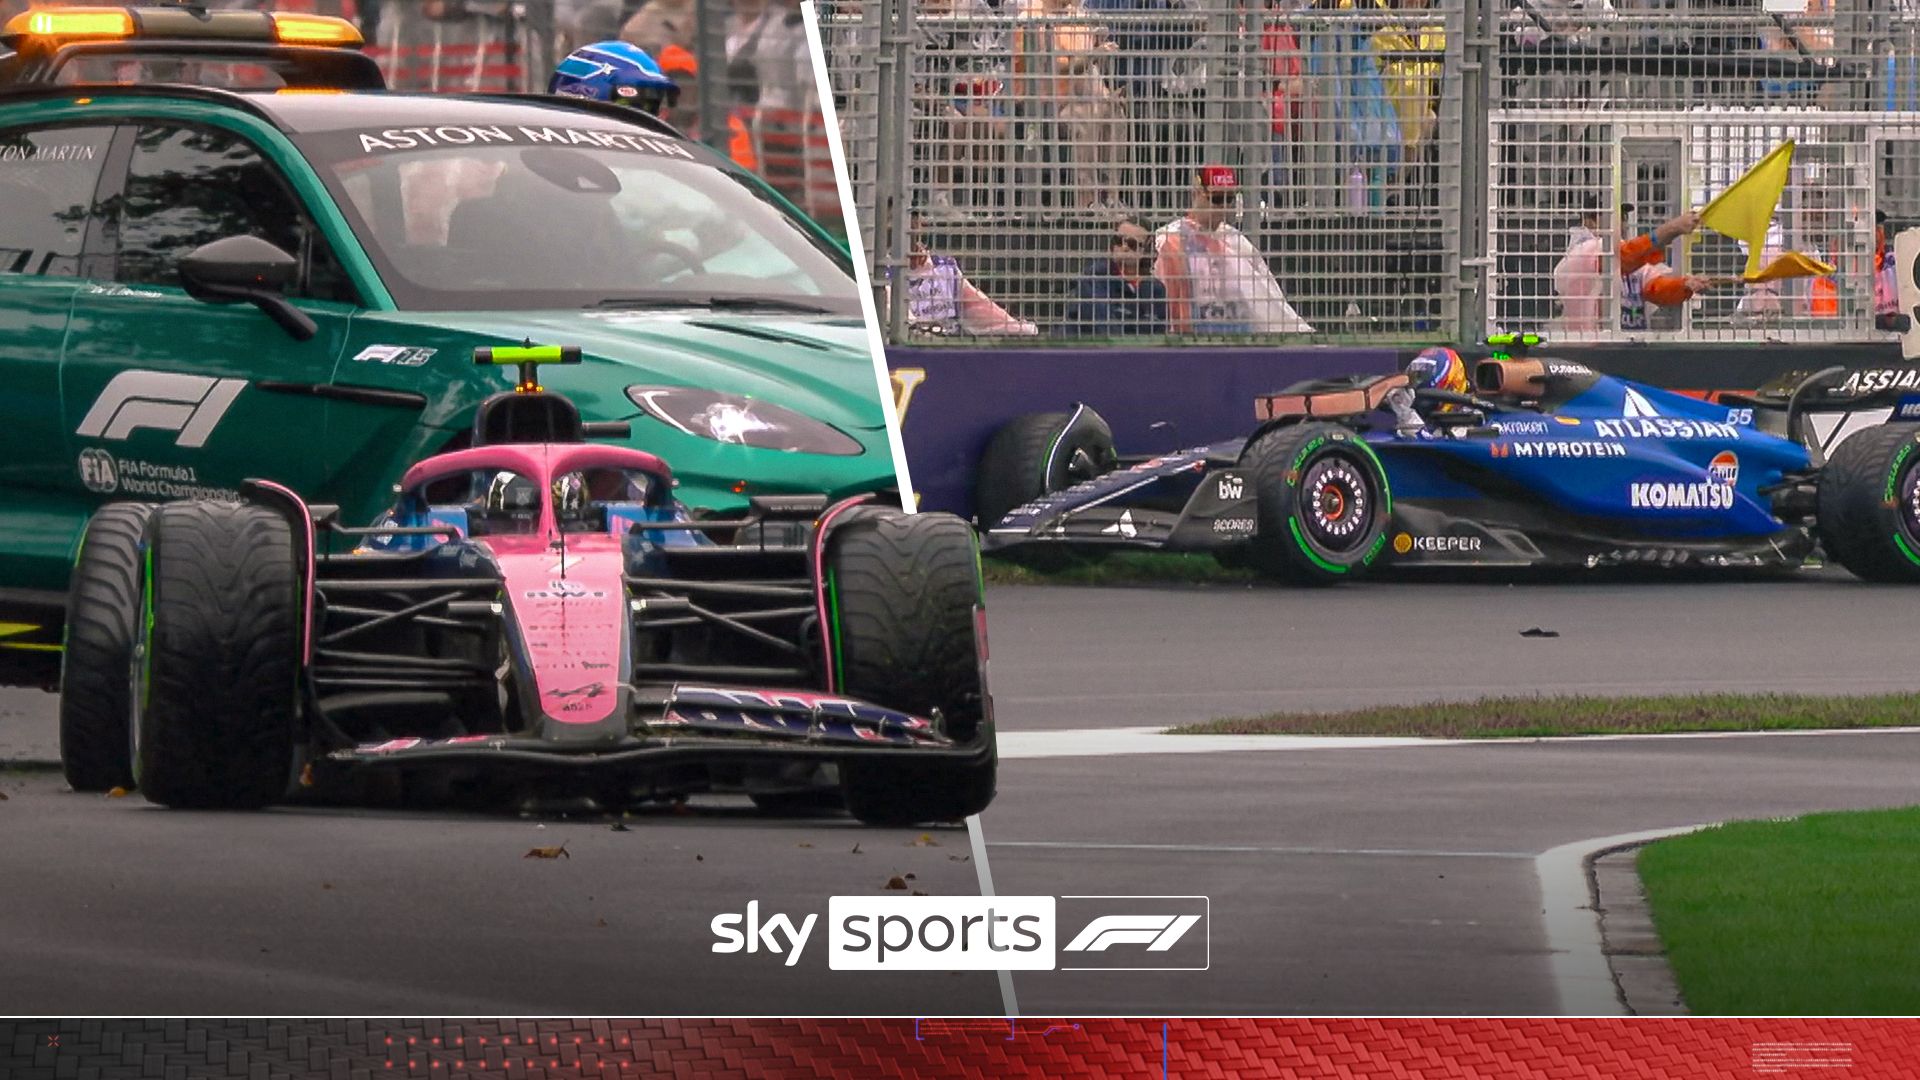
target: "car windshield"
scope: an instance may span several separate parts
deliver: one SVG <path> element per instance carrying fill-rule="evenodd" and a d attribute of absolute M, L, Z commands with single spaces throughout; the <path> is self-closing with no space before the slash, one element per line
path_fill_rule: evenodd
<path fill-rule="evenodd" d="M 301 143 L 346 213 L 400 307 L 421 310 L 483 310 L 621 306 L 717 306 L 858 315 L 859 303 L 849 261 L 744 179 L 700 157 L 687 144 L 634 127 L 569 128 L 475 125 L 311 133 Z"/>

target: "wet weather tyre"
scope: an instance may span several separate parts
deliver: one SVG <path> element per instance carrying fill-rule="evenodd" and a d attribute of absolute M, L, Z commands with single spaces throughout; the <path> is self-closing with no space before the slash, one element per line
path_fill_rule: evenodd
<path fill-rule="evenodd" d="M 867 510 L 835 527 L 827 541 L 826 566 L 836 683 L 849 695 L 926 718 L 939 714 L 944 732 L 956 742 L 980 747 L 983 753 L 972 761 L 914 761 L 908 756 L 845 760 L 840 769 L 847 810 L 864 823 L 889 826 L 960 819 L 985 809 L 995 793 L 997 757 L 976 636 L 976 611 L 983 602 L 977 549 L 971 528 L 953 515 Z"/>
<path fill-rule="evenodd" d="M 1920 424 L 1885 424 L 1849 435 L 1835 451 L 1820 475 L 1817 505 L 1817 526 L 1828 556 L 1861 579 L 1877 582 L 1920 583 Z"/>
<path fill-rule="evenodd" d="M 76 792 L 97 792 L 133 787 L 128 673 L 138 612 L 143 530 L 153 509 L 150 504 L 125 502 L 105 505 L 89 519 L 69 584 L 58 710 L 61 761 L 64 778 Z"/>
<path fill-rule="evenodd" d="M 1023 414 L 997 429 L 980 461 L 975 490 L 975 511 L 982 528 L 990 528 L 1018 506 L 1112 469 L 1117 456 L 1110 435 L 1099 425 L 1084 425 L 1067 434 L 1070 413 Z"/>
<path fill-rule="evenodd" d="M 302 605 L 294 536 L 285 518 L 263 507 L 214 502 L 182 502 L 161 506 L 150 519 L 146 536 L 149 549 L 142 614 L 146 630 L 135 651 L 133 674 L 137 736 L 135 757 L 137 785 L 148 800 L 176 808 L 255 809 L 280 800 L 290 788 L 296 765 Z"/>
<path fill-rule="evenodd" d="M 1247 561 L 1258 573 L 1293 585 L 1322 585 L 1360 578 L 1371 567 L 1382 548 L 1391 511 L 1391 495 L 1382 465 L 1356 432 L 1333 424 L 1307 423 L 1271 429 L 1255 438 L 1243 452 L 1240 465 L 1251 473 L 1257 497 L 1257 533 L 1248 546 Z"/>

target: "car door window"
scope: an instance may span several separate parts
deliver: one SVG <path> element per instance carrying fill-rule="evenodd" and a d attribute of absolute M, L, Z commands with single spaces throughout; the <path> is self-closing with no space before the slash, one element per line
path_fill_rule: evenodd
<path fill-rule="evenodd" d="M 51 127 L 0 132 L 0 273 L 71 277 L 78 275 L 84 233 L 113 129 L 109 127 Z"/>
<path fill-rule="evenodd" d="M 118 201 L 116 218 L 118 249 L 115 280 L 126 284 L 179 285 L 178 263 L 201 245 L 231 236 L 250 235 L 267 240 L 301 261 L 301 273 L 286 292 L 295 298 L 352 301 L 352 289 L 317 228 L 278 173 L 249 142 L 235 133 L 210 127 L 153 124 L 141 127 L 136 135 L 125 187 Z"/>

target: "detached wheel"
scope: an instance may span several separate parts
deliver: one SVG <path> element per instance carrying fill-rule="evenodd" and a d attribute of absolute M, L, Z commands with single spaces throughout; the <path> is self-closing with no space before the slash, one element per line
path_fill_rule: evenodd
<path fill-rule="evenodd" d="M 836 526 L 828 538 L 826 567 L 838 683 L 849 695 L 924 717 L 940 716 L 945 734 L 961 743 L 985 743 L 986 755 L 976 762 L 851 759 L 841 766 L 841 778 L 847 809 L 863 823 L 891 826 L 960 819 L 985 809 L 996 791 L 997 755 L 976 639 L 975 609 L 984 602 L 973 530 L 955 516 L 871 510 Z"/>
<path fill-rule="evenodd" d="M 136 782 L 148 800 L 171 807 L 253 809 L 281 800 L 293 783 L 297 756 L 301 599 L 293 533 L 285 519 L 261 507 L 211 502 L 165 504 L 153 513 L 147 528 L 148 560 L 140 618 L 145 631 L 134 649 L 132 668 Z"/>
<path fill-rule="evenodd" d="M 1069 413 L 1056 412 L 1021 415 L 997 429 L 980 461 L 975 488 L 975 511 L 982 528 L 990 528 L 1018 506 L 1112 470 L 1117 459 L 1112 437 L 1104 423 L 1083 424 L 1068 433 Z"/>
<path fill-rule="evenodd" d="M 1248 563 L 1261 574 L 1295 585 L 1321 585 L 1362 577 L 1379 553 L 1391 511 L 1391 495 L 1382 464 L 1354 431 L 1333 424 L 1309 423 L 1272 429 L 1260 436 L 1244 450 L 1240 464 L 1251 472 L 1257 497 L 1257 533 L 1248 547 Z"/>
<path fill-rule="evenodd" d="M 1818 532 L 1828 555 L 1858 577 L 1875 582 L 1920 583 L 1920 424 L 1885 424 L 1853 434 L 1843 441 L 1821 473 L 1816 506 Z"/>
<path fill-rule="evenodd" d="M 62 768 L 66 780 L 76 792 L 98 792 L 133 787 L 128 672 L 139 605 L 142 534 L 153 509 L 149 503 L 113 503 L 102 508 L 88 521 L 71 577 L 65 621 L 58 716 Z"/>

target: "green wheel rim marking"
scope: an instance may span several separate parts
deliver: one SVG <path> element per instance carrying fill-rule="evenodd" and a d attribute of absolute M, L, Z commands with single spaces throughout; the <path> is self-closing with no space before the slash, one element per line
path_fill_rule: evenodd
<path fill-rule="evenodd" d="M 1390 516 L 1392 511 L 1391 493 L 1384 466 L 1377 455 L 1363 439 L 1356 438 L 1351 441 L 1363 451 L 1373 463 L 1380 482 L 1379 486 L 1382 499 L 1382 514 Z"/>
<path fill-rule="evenodd" d="M 1290 516 L 1288 520 L 1290 530 L 1299 550 L 1309 558 L 1314 564 L 1331 573 L 1340 574 L 1347 572 L 1347 568 L 1333 564 L 1320 556 L 1307 545 L 1299 526 L 1297 516 Z"/>
<path fill-rule="evenodd" d="M 1920 565 L 1920 554 L 1915 551 L 1901 534 L 1895 532 L 1894 539 L 1896 544 L 1907 559 L 1916 565 Z"/>
<path fill-rule="evenodd" d="M 141 631 L 142 635 L 139 687 L 139 715 L 132 718 L 132 726 L 129 734 L 132 740 L 130 748 L 137 747 L 139 734 L 138 729 L 150 707 L 152 638 L 154 625 L 153 578 L 152 568 L 153 564 L 152 545 L 145 546 L 142 555 L 143 574 L 142 589 Z M 141 781 L 141 755 L 136 752 L 131 755 L 130 768 L 136 789 Z"/>
<path fill-rule="evenodd" d="M 972 558 L 973 571 L 975 580 L 977 601 L 983 610 L 985 608 L 984 579 L 978 536 L 973 530 L 968 530 L 968 536 Z"/>
<path fill-rule="evenodd" d="M 837 572 L 829 567 L 828 574 L 827 590 L 830 612 L 832 655 L 836 688 L 842 693 L 846 692 L 841 634 L 841 620 L 837 592 Z"/>
<path fill-rule="evenodd" d="M 1890 501 L 1896 498 L 1896 494 L 1899 478 L 1903 464 L 1911 453 L 1915 444 L 1909 441 L 1895 457 L 1888 474 L 1883 498 Z"/>

